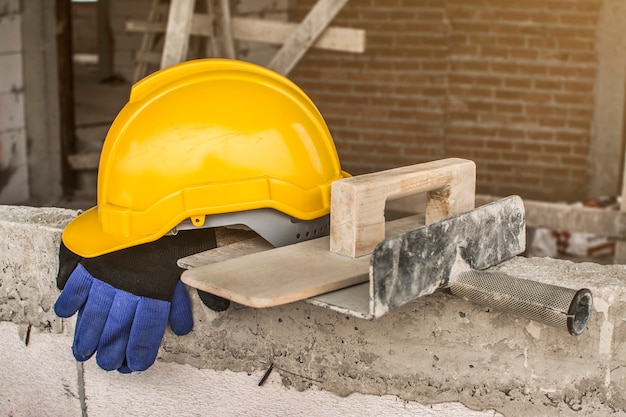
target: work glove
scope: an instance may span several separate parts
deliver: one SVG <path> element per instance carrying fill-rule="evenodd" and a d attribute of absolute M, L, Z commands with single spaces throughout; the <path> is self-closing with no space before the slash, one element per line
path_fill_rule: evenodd
<path fill-rule="evenodd" d="M 193 320 L 190 301 L 184 285 L 180 280 L 181 270 L 177 265 L 177 259 L 216 247 L 214 229 L 202 229 L 190 231 L 180 231 L 174 236 L 165 236 L 156 241 L 132 247 L 92 258 L 83 258 L 72 252 L 61 242 L 57 285 L 62 291 L 54 306 L 55 313 L 60 317 L 67 318 L 78 312 L 72 350 L 77 361 L 86 361 L 96 352 L 96 362 L 103 370 L 117 370 L 122 373 L 146 370 L 154 363 L 168 322 L 175 335 L 185 335 L 193 329 Z"/>

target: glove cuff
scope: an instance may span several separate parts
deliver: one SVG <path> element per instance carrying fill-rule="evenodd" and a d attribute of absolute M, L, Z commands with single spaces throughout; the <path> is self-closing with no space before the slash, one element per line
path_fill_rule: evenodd
<path fill-rule="evenodd" d="M 85 258 L 80 262 L 92 276 L 117 288 L 136 295 L 166 301 L 171 301 L 176 284 L 180 278 L 182 269 L 177 266 L 177 259 L 216 247 L 215 235 L 213 229 L 201 229 L 199 230 L 181 231 L 175 236 L 165 236 L 156 241 L 128 248 L 93 258 Z"/>
<path fill-rule="evenodd" d="M 83 258 L 76 254 L 66 247 L 62 240 L 61 241 L 59 251 L 59 267 L 57 275 L 57 287 L 61 290 L 63 290 L 70 276 L 77 266 L 82 259 Z"/>

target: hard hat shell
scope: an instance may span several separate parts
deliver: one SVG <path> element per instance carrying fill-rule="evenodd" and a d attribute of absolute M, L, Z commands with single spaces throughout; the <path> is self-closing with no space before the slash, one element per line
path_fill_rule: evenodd
<path fill-rule="evenodd" d="M 195 225 L 201 227 L 207 215 L 263 208 L 271 208 L 301 220 L 310 220 L 326 215 L 330 210 L 330 187 L 332 182 L 349 175 L 341 170 L 335 146 L 324 119 L 312 101 L 300 88 L 283 76 L 263 67 L 241 61 L 221 59 L 202 59 L 179 64 L 159 71 L 132 86 L 129 100 L 112 123 L 103 146 L 98 171 L 97 205 L 81 214 L 65 228 L 62 238 L 67 247 L 83 257 L 92 257 L 156 240 L 187 218 Z"/>

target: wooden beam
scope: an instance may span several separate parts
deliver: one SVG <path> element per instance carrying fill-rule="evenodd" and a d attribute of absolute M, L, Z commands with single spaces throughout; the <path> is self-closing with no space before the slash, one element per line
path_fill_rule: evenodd
<path fill-rule="evenodd" d="M 72 154 L 68 155 L 68 161 L 73 170 L 95 170 L 98 168 L 100 156 L 100 152 L 93 152 L 89 153 Z"/>
<path fill-rule="evenodd" d="M 241 18 L 237 17 L 232 19 L 232 25 L 233 37 L 238 40 L 261 42 L 276 44 L 284 44 L 298 27 L 298 23 L 276 21 L 253 18 Z M 327 27 L 312 46 L 313 48 L 355 53 L 364 53 L 366 46 L 366 31 L 362 29 L 332 26 Z M 130 32 L 151 32 L 164 33 L 166 28 L 166 23 L 132 20 L 128 20 L 126 24 L 126 30 Z M 210 36 L 209 21 L 209 16 L 201 14 L 196 14 L 193 19 L 191 29 L 191 35 Z"/>
<path fill-rule="evenodd" d="M 212 263 L 218 262 L 268 250 L 274 249 L 274 246 L 259 236 L 252 238 L 238 241 L 213 249 L 198 253 L 179 259 L 177 263 L 179 267 L 186 269 L 190 269 L 203 266 Z"/>
<path fill-rule="evenodd" d="M 137 82 L 147 74 L 149 61 L 137 59 L 137 64 L 135 67 L 133 78 L 133 83 Z M 155 31 L 144 31 L 142 37 L 139 52 L 148 51 L 153 44 L 155 39 Z M 147 24 L 155 20 L 160 7 L 159 0 L 152 0 L 152 1 L 148 15 L 148 22 L 144 22 Z M 166 24 L 162 24 L 163 29 L 162 32 L 165 32 L 166 28 Z M 156 64 L 160 63 L 160 53 L 158 59 L 155 63 Z"/>
<path fill-rule="evenodd" d="M 267 67 L 281 74 L 286 75 L 291 71 L 343 7 L 349 0 L 318 0 L 318 1 L 280 49 L 268 63 Z"/>
<path fill-rule="evenodd" d="M 232 59 L 236 58 L 235 44 L 233 34 L 231 13 L 230 12 L 230 0 L 220 0 L 221 17 L 221 21 L 224 43 L 224 50 L 226 57 Z"/>
<path fill-rule="evenodd" d="M 166 30 L 166 34 L 161 61 L 161 68 L 165 68 L 184 61 L 187 56 L 192 20 L 195 4 L 195 0 L 171 0 Z"/>
<path fill-rule="evenodd" d="M 145 64 L 156 64 L 156 65 L 160 64 L 162 54 L 158 52 L 153 52 L 138 50 L 135 58 L 137 62 Z"/>
<path fill-rule="evenodd" d="M 281 22 L 268 20 L 248 18 L 233 18 L 233 31 L 235 39 L 278 44 L 284 44 L 289 38 L 298 28 L 298 23 L 288 22 Z M 366 30 L 342 27 L 331 26 L 326 28 L 312 46 L 313 48 L 356 53 L 364 53 L 366 44 L 365 31 Z"/>

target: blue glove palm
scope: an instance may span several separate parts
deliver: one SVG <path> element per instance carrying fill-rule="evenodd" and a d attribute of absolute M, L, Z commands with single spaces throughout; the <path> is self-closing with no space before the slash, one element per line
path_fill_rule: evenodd
<path fill-rule="evenodd" d="M 215 239 L 212 229 L 209 234 L 205 231 L 192 239 L 167 237 L 158 242 L 124 250 L 97 258 L 83 259 L 72 253 L 62 245 L 61 251 L 58 284 L 62 291 L 54 306 L 55 313 L 60 317 L 68 318 L 78 312 L 74 337 L 73 354 L 78 361 L 86 361 L 96 353 L 96 362 L 102 369 L 119 371 L 123 373 L 146 370 L 154 363 L 168 322 L 176 335 L 185 335 L 193 329 L 193 320 L 189 298 L 185 288 L 179 278 L 180 270 L 176 265 L 176 260 L 181 257 L 215 247 Z"/>
<path fill-rule="evenodd" d="M 122 369 L 126 365 L 130 370 L 139 371 L 145 370 L 154 363 L 168 320 L 173 332 L 180 336 L 189 333 L 193 327 L 193 320 L 189 298 L 183 284 L 179 280 L 176 285 L 171 303 L 166 301 L 137 296 L 126 291 L 117 289 L 110 285 L 93 277 L 82 265 L 78 265 L 70 277 L 54 307 L 57 316 L 66 318 L 78 313 L 74 338 L 73 353 L 77 360 L 86 361 L 97 351 L 96 362 L 104 370 Z"/>

